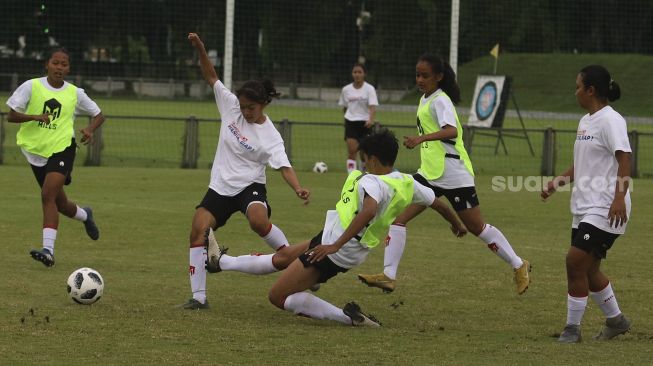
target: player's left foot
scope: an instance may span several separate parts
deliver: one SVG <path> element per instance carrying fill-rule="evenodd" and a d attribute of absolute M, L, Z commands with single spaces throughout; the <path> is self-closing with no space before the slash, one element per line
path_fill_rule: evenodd
<path fill-rule="evenodd" d="M 210 307 L 207 299 L 204 303 L 202 303 L 197 300 L 193 298 L 191 298 L 185 303 L 179 306 L 181 307 L 181 308 L 189 310 L 203 310 L 210 309 Z"/>
<path fill-rule="evenodd" d="M 54 256 L 48 249 L 44 248 L 40 249 L 42 250 L 37 250 L 35 249 L 30 251 L 30 254 L 33 259 L 42 263 L 47 267 L 52 267 L 55 263 Z"/>
<path fill-rule="evenodd" d="M 567 324 L 558 339 L 558 342 L 563 343 L 580 343 L 582 339 L 580 325 Z"/>
<path fill-rule="evenodd" d="M 85 207 L 81 209 L 87 212 L 87 219 L 83 222 L 85 227 L 86 232 L 91 239 L 94 240 L 98 240 L 99 238 L 99 230 L 93 219 L 93 212 L 91 208 L 89 207 Z"/>
<path fill-rule="evenodd" d="M 530 282 L 529 272 L 531 271 L 531 267 L 529 261 L 523 260 L 522 266 L 514 270 L 514 280 L 516 284 L 517 288 L 517 293 L 520 295 L 524 293 L 528 289 Z"/>
<path fill-rule="evenodd" d="M 383 272 L 379 274 L 374 274 L 370 275 L 364 274 L 359 274 L 358 277 L 361 281 L 371 287 L 377 287 L 383 290 L 383 292 L 388 293 L 393 292 L 395 288 L 396 284 L 396 280 L 387 277 Z"/>
<path fill-rule="evenodd" d="M 373 316 L 369 314 L 364 314 L 361 310 L 359 305 L 354 302 L 350 302 L 345 305 L 343 309 L 344 314 L 348 316 L 351 320 L 353 326 L 365 326 L 380 327 L 381 325 L 379 321 Z"/>
<path fill-rule="evenodd" d="M 627 333 L 631 329 L 631 324 L 630 320 L 626 318 L 623 314 L 621 314 L 613 318 L 608 318 L 605 323 L 600 332 L 593 338 L 599 340 L 609 340 L 614 338 L 619 335 Z"/>

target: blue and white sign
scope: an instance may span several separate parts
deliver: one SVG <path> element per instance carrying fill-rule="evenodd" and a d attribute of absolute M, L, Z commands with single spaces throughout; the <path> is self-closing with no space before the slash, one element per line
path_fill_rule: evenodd
<path fill-rule="evenodd" d="M 479 75 L 476 83 L 474 97 L 472 103 L 468 124 L 473 126 L 484 127 L 492 127 L 493 122 L 501 101 L 501 95 L 505 81 L 506 76 L 491 76 Z"/>

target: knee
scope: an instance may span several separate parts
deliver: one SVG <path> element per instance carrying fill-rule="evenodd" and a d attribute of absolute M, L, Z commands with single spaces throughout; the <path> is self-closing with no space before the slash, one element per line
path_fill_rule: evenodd
<path fill-rule="evenodd" d="M 278 290 L 277 292 L 274 288 L 270 290 L 268 294 L 268 298 L 271 304 L 282 310 L 285 310 L 284 307 L 286 296 L 283 296 Z"/>
<path fill-rule="evenodd" d="M 41 193 L 41 199 L 42 203 L 55 203 L 56 205 L 56 194 L 53 193 L 53 192 L 46 190 L 42 190 Z"/>
<path fill-rule="evenodd" d="M 569 253 L 566 258 L 566 269 L 568 278 L 572 279 L 587 276 L 587 271 L 583 268 L 582 261 Z"/>
<path fill-rule="evenodd" d="M 270 223 L 266 220 L 250 220 L 249 223 L 251 230 L 258 234 L 258 235 L 262 237 L 267 235 L 269 233 L 270 229 Z"/>
<path fill-rule="evenodd" d="M 290 263 L 293 259 L 288 254 L 288 247 L 286 246 L 281 249 L 274 254 L 272 258 L 272 263 L 275 268 L 280 271 L 281 271 L 287 268 Z"/>

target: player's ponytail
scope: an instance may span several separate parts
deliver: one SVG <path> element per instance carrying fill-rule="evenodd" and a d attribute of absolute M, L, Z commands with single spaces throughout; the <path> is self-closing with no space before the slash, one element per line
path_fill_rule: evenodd
<path fill-rule="evenodd" d="M 434 74 L 442 74 L 443 76 L 438 85 L 450 98 L 454 104 L 458 104 L 461 100 L 460 93 L 460 89 L 456 81 L 456 76 L 450 64 L 445 61 L 439 56 L 428 54 L 423 54 L 418 60 L 418 62 L 425 62 L 429 64 Z"/>
<path fill-rule="evenodd" d="M 621 94 L 619 85 L 614 81 L 606 68 L 600 65 L 589 65 L 580 70 L 580 74 L 585 88 L 594 87 L 596 91 L 597 96 L 602 99 L 606 99 L 609 101 L 615 101 L 619 99 Z"/>
<path fill-rule="evenodd" d="M 273 84 L 270 80 L 265 79 L 263 80 L 251 80 L 244 83 L 236 92 L 237 97 L 243 96 L 250 100 L 260 104 L 266 105 L 272 102 L 272 98 L 276 98 L 280 96 Z"/>

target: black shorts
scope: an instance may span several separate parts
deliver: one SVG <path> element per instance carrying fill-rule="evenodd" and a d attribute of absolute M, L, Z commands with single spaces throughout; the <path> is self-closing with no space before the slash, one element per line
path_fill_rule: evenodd
<path fill-rule="evenodd" d="M 247 209 L 252 202 L 262 202 L 266 204 L 269 218 L 271 215 L 271 208 L 267 200 L 265 185 L 260 183 L 253 183 L 235 196 L 225 196 L 221 195 L 209 188 L 202 201 L 196 208 L 202 207 L 209 211 L 213 215 L 216 220 L 216 226 L 214 229 L 224 226 L 233 213 L 239 211 L 246 215 Z"/>
<path fill-rule="evenodd" d="M 71 141 L 71 145 L 62 151 L 54 154 L 48 158 L 46 165 L 39 167 L 30 164 L 34 175 L 40 187 L 42 187 L 47 174 L 53 172 L 63 174 L 66 178 L 64 185 L 69 185 L 72 180 L 72 173 L 76 152 L 77 145 L 74 138 Z"/>
<path fill-rule="evenodd" d="M 345 140 L 349 138 L 357 140 L 359 142 L 365 137 L 371 134 L 372 128 L 365 127 L 366 121 L 350 121 L 345 118 Z"/>
<path fill-rule="evenodd" d="M 578 226 L 578 228 L 572 228 L 571 237 L 571 245 L 588 253 L 599 259 L 605 259 L 608 251 L 620 235 L 607 232 L 585 222 L 581 222 Z"/>
<path fill-rule="evenodd" d="M 313 266 L 320 272 L 320 276 L 318 280 L 319 283 L 325 283 L 331 278 L 335 276 L 339 273 L 343 273 L 349 270 L 339 266 L 334 263 L 327 257 L 320 261 L 311 264 L 309 254 L 304 253 L 298 257 L 306 269 L 307 267 Z M 321 244 L 322 240 L 323 231 L 320 231 L 311 241 L 309 245 L 309 250 Z"/>
<path fill-rule="evenodd" d="M 475 207 L 479 205 L 478 197 L 474 186 L 451 189 L 444 189 L 430 184 L 424 177 L 419 174 L 414 174 L 413 178 L 422 185 L 433 190 L 433 191 L 438 198 L 444 195 L 451 204 L 455 211 L 462 211 L 466 209 Z"/>

